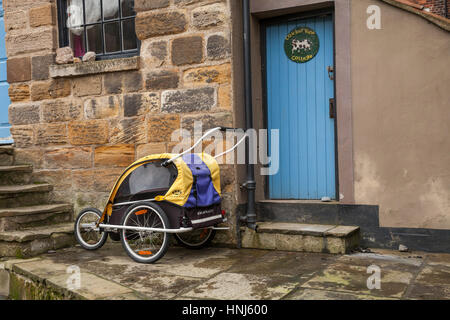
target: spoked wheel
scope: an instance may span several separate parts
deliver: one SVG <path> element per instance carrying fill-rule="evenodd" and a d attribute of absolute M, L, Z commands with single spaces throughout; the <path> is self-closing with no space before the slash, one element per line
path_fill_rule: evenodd
<path fill-rule="evenodd" d="M 210 244 L 210 242 L 215 238 L 216 231 L 210 228 L 203 229 L 198 229 L 190 232 L 184 233 L 175 234 L 175 237 L 178 243 L 182 246 L 191 249 L 200 249 L 205 247 Z"/>
<path fill-rule="evenodd" d="M 102 232 L 95 226 L 101 217 L 102 213 L 98 209 L 94 208 L 86 208 L 80 212 L 75 222 L 75 229 L 74 231 L 77 242 L 86 250 L 94 250 L 98 249 L 102 247 L 106 241 L 108 236 L 107 232 Z"/>
<path fill-rule="evenodd" d="M 120 232 L 122 244 L 125 250 L 130 257 L 137 262 L 144 263 L 153 263 L 162 258 L 168 249 L 170 238 L 170 234 L 164 232 L 140 230 L 130 230 L 124 229 Z M 169 229 L 169 222 L 167 217 L 163 210 L 156 204 L 149 202 L 140 202 L 130 207 L 122 218 L 122 226 L 127 227 L 153 228 L 164 229 Z"/>

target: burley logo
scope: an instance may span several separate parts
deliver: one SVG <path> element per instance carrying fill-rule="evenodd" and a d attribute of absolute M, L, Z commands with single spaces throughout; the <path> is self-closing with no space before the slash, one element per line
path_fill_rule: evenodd
<path fill-rule="evenodd" d="M 285 52 L 289 59 L 295 62 L 300 63 L 304 63 L 309 61 L 315 57 L 319 50 L 319 39 L 315 31 L 307 27 L 297 27 L 290 32 L 286 37 L 284 46 Z"/>

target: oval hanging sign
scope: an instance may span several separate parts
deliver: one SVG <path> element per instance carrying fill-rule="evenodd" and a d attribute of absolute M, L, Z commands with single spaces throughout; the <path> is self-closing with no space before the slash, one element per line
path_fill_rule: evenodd
<path fill-rule="evenodd" d="M 315 31 L 307 27 L 298 27 L 294 29 L 286 36 L 284 46 L 285 52 L 289 59 L 295 62 L 300 63 L 304 63 L 309 61 L 315 57 L 319 50 L 319 39 Z"/>

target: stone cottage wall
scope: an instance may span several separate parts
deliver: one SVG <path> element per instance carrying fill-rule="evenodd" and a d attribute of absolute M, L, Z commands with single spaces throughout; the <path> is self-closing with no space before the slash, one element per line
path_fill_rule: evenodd
<path fill-rule="evenodd" d="M 172 132 L 178 128 L 192 129 L 195 120 L 203 121 L 203 130 L 218 125 L 233 126 L 231 90 L 231 22 L 229 1 L 193 0 L 135 0 L 136 12 L 136 33 L 141 42 L 140 57 L 112 60 L 106 63 L 98 61 L 66 66 L 54 66 L 54 53 L 58 45 L 56 2 L 51 0 L 5 0 L 6 43 L 8 59 L 8 78 L 11 103 L 9 112 L 18 163 L 34 164 L 36 181 L 45 181 L 55 185 L 54 201 L 73 201 L 76 210 L 88 206 L 102 207 L 115 180 L 125 167 L 138 158 L 153 153 L 170 152 L 176 143 L 170 141 Z M 236 190 L 233 167 L 224 166 L 222 183 L 226 209 L 234 208 Z"/>

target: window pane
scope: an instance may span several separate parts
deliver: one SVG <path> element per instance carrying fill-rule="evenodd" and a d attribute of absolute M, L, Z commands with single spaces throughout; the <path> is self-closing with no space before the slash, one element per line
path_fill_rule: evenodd
<path fill-rule="evenodd" d="M 120 46 L 119 29 L 119 23 L 117 22 L 110 22 L 112 23 L 107 23 L 104 25 L 105 31 L 105 40 L 106 46 L 105 51 L 109 53 L 119 51 L 121 50 Z"/>
<path fill-rule="evenodd" d="M 69 45 L 72 49 L 74 53 L 74 56 L 78 57 L 82 57 L 85 53 L 84 42 L 84 36 L 83 32 L 77 33 L 79 32 L 75 32 L 69 31 Z M 83 28 L 80 29 L 83 30 Z"/>
<path fill-rule="evenodd" d="M 130 19 L 122 22 L 123 30 L 123 40 L 124 50 L 136 49 L 137 48 L 137 44 L 135 30 L 135 23 L 134 19 Z"/>
<path fill-rule="evenodd" d="M 98 54 L 104 53 L 103 52 L 102 41 L 101 24 L 97 24 L 97 25 L 87 27 L 87 43 L 88 51 L 93 51 Z"/>
<path fill-rule="evenodd" d="M 69 0 L 67 4 L 66 14 L 67 16 L 66 25 L 72 33 L 79 35 L 81 35 L 82 31 L 82 28 L 79 28 L 84 24 L 83 15 L 83 8 L 82 3 L 81 1 Z"/>
<path fill-rule="evenodd" d="M 100 0 L 85 0 L 86 18 L 86 24 L 93 23 L 101 21 L 101 15 Z M 77 2 L 81 3 L 81 7 L 82 5 L 82 1 L 80 0 Z"/>
<path fill-rule="evenodd" d="M 122 0 L 122 17 L 126 17 L 133 16 L 135 15 L 134 6 L 134 0 Z"/>
<path fill-rule="evenodd" d="M 119 17 L 119 8 L 118 3 L 119 5 L 119 0 L 103 0 L 103 10 L 104 20 L 107 20 L 117 18 Z"/>

